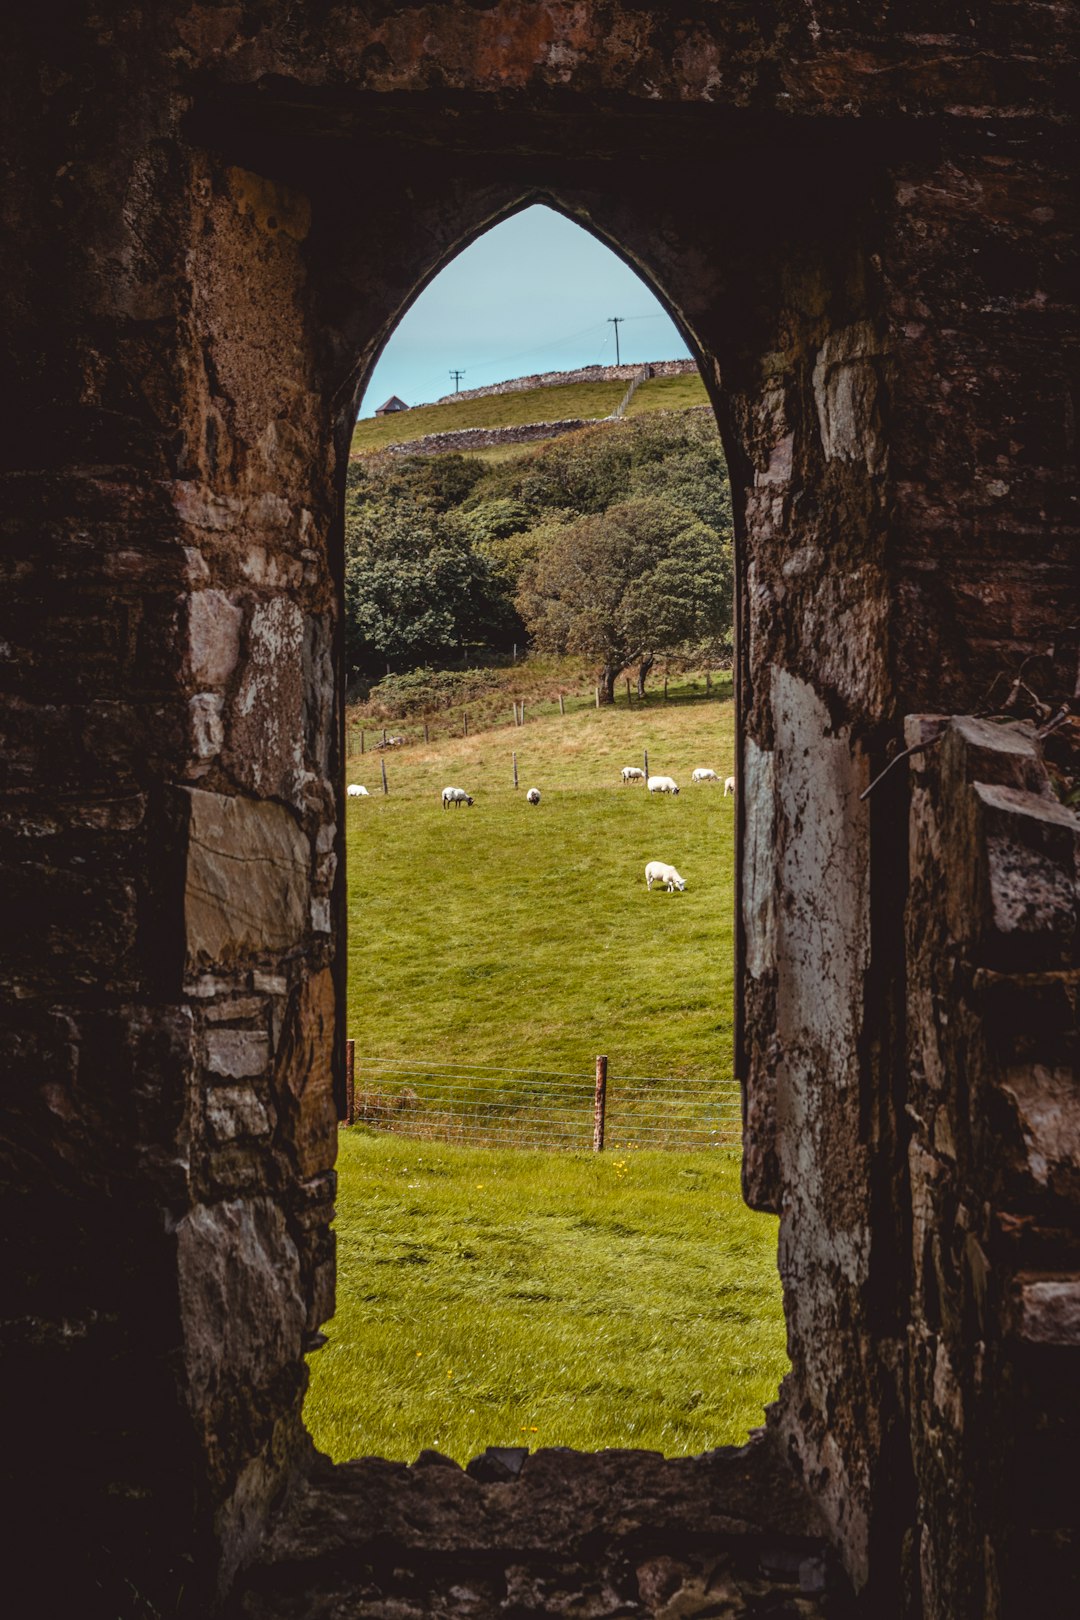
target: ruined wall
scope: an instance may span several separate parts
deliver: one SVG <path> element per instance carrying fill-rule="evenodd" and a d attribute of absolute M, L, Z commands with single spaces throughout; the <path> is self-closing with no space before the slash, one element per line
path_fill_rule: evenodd
<path fill-rule="evenodd" d="M 912 1450 L 920 1497 L 912 1541 L 912 1579 L 929 1620 L 960 1614 L 1066 1613 L 1075 1606 L 1077 1503 L 1067 1483 L 1080 1436 L 1076 1359 L 1080 1330 L 1080 1094 L 1076 1062 L 1080 872 L 1080 817 L 1053 797 L 1032 727 L 919 716 L 908 722 L 909 745 L 924 747 L 912 758 L 911 884 L 906 923 L 909 952 L 910 1144 L 913 1274 L 909 1392 Z"/>
<path fill-rule="evenodd" d="M 966 13 L 902 4 L 880 21 L 843 4 L 673 8 L 633 4 L 287 6 L 186 6 L 81 17 L 25 11 L 14 28 L 6 147 L 15 166 L 3 238 L 9 394 L 21 408 L 5 440 L 3 883 L 27 921 L 4 937 L 6 1386 L 20 1395 L 5 1454 L 17 1547 L 41 1549 L 43 1528 L 63 1520 L 65 1558 L 26 1557 L 27 1577 L 83 1611 L 92 1590 L 106 1613 L 202 1611 L 258 1542 L 302 1457 L 303 1350 L 331 1311 L 332 1063 L 343 955 L 337 642 L 340 500 L 353 409 L 379 349 L 412 297 L 464 243 L 526 200 L 547 199 L 612 243 L 664 297 L 699 355 L 732 465 L 738 527 L 742 1021 L 749 1197 L 778 1212 L 792 1367 L 772 1428 L 819 1501 L 869 1613 L 982 1615 L 986 1574 L 950 1564 L 949 1528 L 958 1473 L 970 1537 L 995 1539 L 1001 1499 L 974 1482 L 1012 1420 L 992 1402 L 952 1452 L 937 1447 L 950 1367 L 974 1378 L 980 1337 L 970 1312 L 940 1326 L 910 1234 L 919 1210 L 952 1233 L 933 1165 L 913 1210 L 906 1038 L 928 1015 L 906 996 L 907 804 L 898 771 L 864 802 L 858 794 L 900 740 L 904 713 L 978 709 L 1003 669 L 1036 652 L 1056 681 L 1057 626 L 1075 621 L 1073 450 L 1068 374 L 1077 336 L 1066 271 L 1075 237 L 1064 114 L 1073 82 L 1066 14 L 1031 3 L 990 9 L 974 33 Z M 1032 1380 L 1064 1349 L 1037 1339 L 1064 1311 L 1041 1203 L 1026 1227 L 1036 1276 L 1013 1291 L 1032 1334 Z M 967 1049 L 945 1045 L 939 1090 L 960 1097 Z M 1011 1563 L 999 1612 L 1022 1614 Z M 968 993 L 952 977 L 940 992 L 947 1012 Z"/>

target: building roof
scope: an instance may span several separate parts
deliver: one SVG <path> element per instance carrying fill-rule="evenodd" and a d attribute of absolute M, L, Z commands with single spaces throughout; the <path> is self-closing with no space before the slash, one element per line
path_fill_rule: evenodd
<path fill-rule="evenodd" d="M 383 405 L 377 408 L 374 414 L 377 416 L 391 412 L 395 412 L 409 409 L 408 405 L 396 395 L 391 395 Z"/>

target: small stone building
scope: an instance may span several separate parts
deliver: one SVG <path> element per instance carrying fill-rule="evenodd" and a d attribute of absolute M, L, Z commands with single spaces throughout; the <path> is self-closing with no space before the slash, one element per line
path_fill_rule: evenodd
<path fill-rule="evenodd" d="M 376 409 L 374 414 L 378 417 L 409 410 L 409 406 L 396 395 L 391 395 L 382 405 Z"/>

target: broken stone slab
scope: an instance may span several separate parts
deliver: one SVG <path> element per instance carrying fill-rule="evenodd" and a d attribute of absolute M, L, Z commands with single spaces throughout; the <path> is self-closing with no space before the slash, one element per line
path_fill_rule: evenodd
<path fill-rule="evenodd" d="M 985 886 L 982 909 L 982 947 L 992 955 L 994 965 L 1013 961 L 1028 970 L 1069 963 L 1075 946 L 1078 927 L 1077 873 L 1080 868 L 1080 817 L 1057 800 L 1009 786 L 976 782 L 972 789 L 978 809 L 980 840 L 985 850 Z M 969 855 L 974 865 L 977 850 L 972 849 Z"/>
<path fill-rule="evenodd" d="M 242 958 L 286 950 L 299 944 L 307 932 L 309 920 L 310 843 L 285 807 L 266 801 L 227 796 L 191 788 L 182 790 L 187 804 L 187 849 L 185 895 L 186 956 L 189 974 L 211 966 L 227 966 Z"/>

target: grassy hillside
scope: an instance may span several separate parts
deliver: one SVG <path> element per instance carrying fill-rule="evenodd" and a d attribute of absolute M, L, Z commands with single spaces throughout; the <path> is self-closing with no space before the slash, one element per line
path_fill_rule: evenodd
<path fill-rule="evenodd" d="M 338 1460 L 369 1453 L 406 1461 L 431 1446 L 463 1463 L 489 1446 L 650 1447 L 674 1456 L 744 1441 L 787 1369 L 776 1253 L 776 1219 L 750 1212 L 739 1197 L 738 1156 L 734 1153 L 585 1155 L 463 1149 L 375 1137 L 357 1127 L 341 1134 L 338 1236 L 338 1307 L 325 1348 L 310 1358 L 312 1381 L 304 1413 L 317 1444 Z"/>
<path fill-rule="evenodd" d="M 576 418 L 603 418 L 614 412 L 628 385 L 617 382 L 575 383 L 470 399 L 438 405 L 424 405 L 384 418 L 364 418 L 356 424 L 352 447 L 354 453 L 368 452 L 436 433 L 480 427 L 497 427 Z M 694 375 L 658 378 L 640 386 L 627 414 L 642 414 L 661 409 L 681 409 L 708 402 L 700 376 Z M 481 452 L 491 460 L 503 456 L 502 446 L 495 453 Z M 517 447 L 510 447 L 510 453 L 521 453 Z"/>
<path fill-rule="evenodd" d="M 596 1053 L 608 1053 L 614 1074 L 725 1077 L 731 1073 L 733 803 L 717 786 L 691 787 L 692 768 L 707 765 L 723 776 L 733 769 L 734 713 L 730 699 L 548 714 L 527 724 L 405 748 L 386 756 L 390 796 L 381 794 L 379 762 L 372 754 L 350 756 L 346 778 L 368 786 L 372 798 L 346 801 L 350 934 L 348 1032 L 362 1054 L 415 1061 L 436 1060 L 587 1072 Z M 646 747 L 653 773 L 673 773 L 683 789 L 677 799 L 620 784 L 621 766 L 640 763 Z M 688 882 L 682 895 L 646 891 L 642 870 L 650 858 L 673 862 Z M 439 795 L 444 785 L 460 785 L 476 797 L 473 808 L 442 810 Z M 539 808 L 524 801 L 531 785 L 543 792 Z M 520 791 L 514 792 L 511 753 L 517 751 Z"/>

